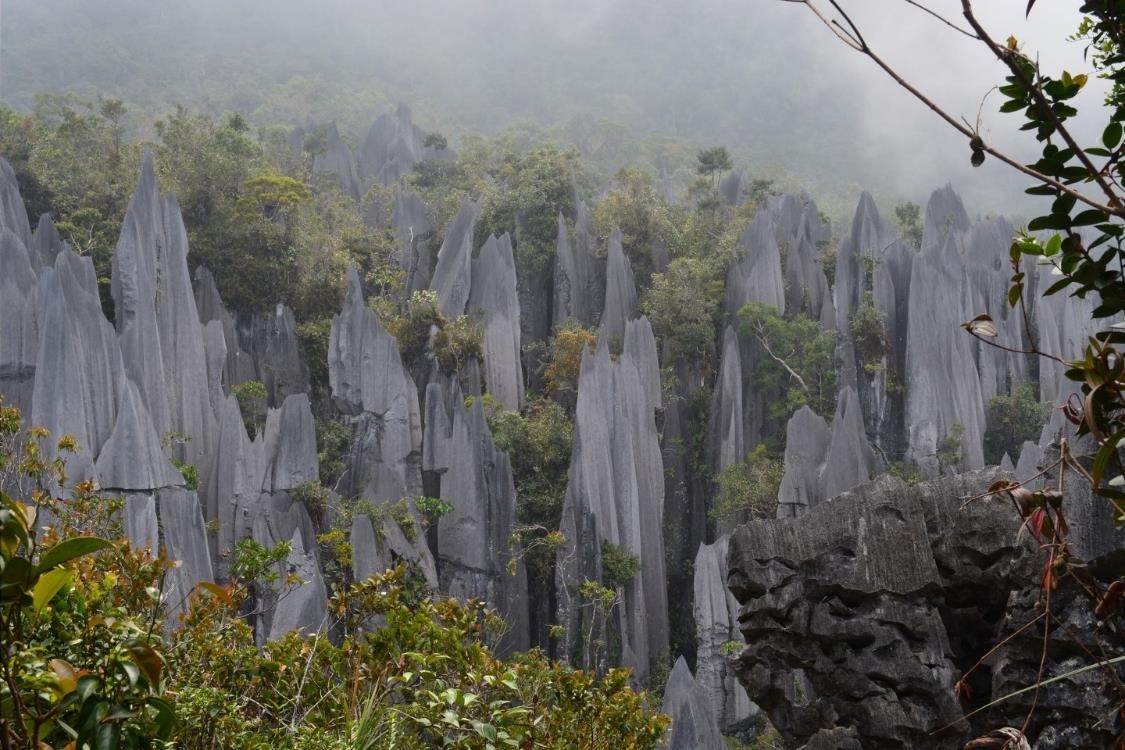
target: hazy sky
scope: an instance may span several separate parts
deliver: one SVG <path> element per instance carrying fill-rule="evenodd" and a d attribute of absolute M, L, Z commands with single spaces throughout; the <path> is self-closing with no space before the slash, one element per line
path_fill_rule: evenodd
<path fill-rule="evenodd" d="M 578 116 L 620 122 L 639 134 L 665 136 L 695 145 L 726 144 L 751 168 L 781 167 L 818 190 L 849 194 L 863 186 L 889 199 L 924 200 L 932 188 L 951 180 L 966 196 L 971 210 L 1020 210 L 1023 180 L 998 164 L 972 170 L 966 142 L 886 77 L 871 61 L 843 45 L 800 4 L 774 0 L 182 0 L 0 0 L 0 100 L 26 109 L 42 91 L 76 91 L 89 98 L 102 94 L 124 98 L 132 111 L 158 117 L 177 103 L 218 114 L 235 109 L 262 121 L 299 121 L 308 116 L 339 119 L 343 130 L 357 136 L 374 116 L 400 102 L 412 105 L 422 125 L 449 132 L 494 132 L 519 121 L 561 126 Z M 982 99 L 1006 71 L 983 47 L 900 0 L 840 0 L 875 50 L 952 113 L 975 123 Z M 981 18 L 998 40 L 1013 34 L 1051 70 L 1085 71 L 1081 44 L 1064 40 L 1077 26 L 1079 0 L 1041 0 L 1025 23 L 1026 0 L 976 0 Z M 993 91 L 983 106 L 981 124 L 986 140 L 1032 159 L 1034 140 L 1016 132 L 1019 117 L 996 113 L 1002 99 Z M 963 26 L 960 0 L 926 0 L 928 6 Z M 1094 91 L 1082 100 L 1090 108 L 1101 101 Z"/>

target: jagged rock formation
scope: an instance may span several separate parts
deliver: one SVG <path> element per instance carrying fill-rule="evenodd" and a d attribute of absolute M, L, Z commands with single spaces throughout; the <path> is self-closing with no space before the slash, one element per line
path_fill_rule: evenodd
<path fill-rule="evenodd" d="M 729 644 L 741 644 L 741 637 L 738 630 L 738 604 L 726 586 L 728 537 L 722 535 L 712 544 L 701 544 L 694 562 L 694 616 L 696 632 L 696 681 L 707 694 L 714 715 L 720 727 L 730 734 L 743 727 L 757 712 L 736 676 L 728 654 Z"/>
<path fill-rule="evenodd" d="M 521 366 L 520 323 L 520 309 L 516 285 L 516 270 L 510 238 L 506 233 L 499 238 L 490 236 L 471 263 L 471 290 L 467 307 L 480 322 L 484 330 L 483 343 L 484 373 L 489 393 L 509 409 L 521 409 L 524 399 L 523 375 Z"/>
<path fill-rule="evenodd" d="M 607 261 L 604 308 L 600 320 L 599 336 L 617 346 L 623 342 L 627 322 L 635 315 L 637 302 L 636 286 L 631 266 L 622 246 L 622 236 L 620 230 L 614 230 L 610 237 Z"/>
<path fill-rule="evenodd" d="M 661 711 L 671 717 L 672 722 L 665 739 L 664 747 L 670 750 L 722 750 L 726 747 L 705 689 L 696 681 L 683 657 L 679 657 L 674 665 L 665 688 Z"/>
<path fill-rule="evenodd" d="M 417 388 L 402 363 L 397 344 L 379 323 L 377 315 L 365 305 L 358 275 L 353 268 L 348 275 L 348 289 L 343 311 L 333 319 L 329 347 L 329 381 L 335 403 L 341 412 L 352 417 L 353 444 L 344 481 L 345 493 L 381 502 L 416 496 L 421 493 L 421 469 L 422 427 Z"/>
<path fill-rule="evenodd" d="M 413 123 L 411 112 L 408 107 L 400 105 L 394 113 L 386 113 L 375 120 L 370 127 L 358 154 L 358 172 L 366 188 L 375 183 L 389 185 L 398 182 L 401 177 L 412 170 L 418 161 L 456 161 L 456 153 L 451 149 L 425 145 L 427 135 Z"/>
<path fill-rule="evenodd" d="M 591 610 L 580 601 L 579 585 L 585 580 L 605 580 L 601 565 L 604 544 L 610 544 L 639 558 L 635 576 L 621 585 L 622 603 L 613 611 L 614 631 L 620 640 L 614 661 L 631 666 L 640 681 L 645 679 L 652 661 L 666 656 L 668 649 L 668 617 L 662 523 L 664 477 L 662 460 L 655 433 L 654 412 L 660 406 L 659 373 L 651 327 L 644 317 L 625 324 L 623 352 L 616 361 L 610 357 L 608 342 L 603 336 L 596 353 L 584 352 L 579 379 L 574 444 L 561 528 L 568 542 L 557 561 L 557 594 L 559 598 L 559 621 L 567 627 L 565 650 L 579 664 L 579 636 L 591 628 Z"/>
<path fill-rule="evenodd" d="M 742 255 L 729 267 L 719 350 L 686 362 L 637 315 L 637 286 L 618 231 L 600 259 L 587 206 L 559 219 L 555 261 L 518 269 L 508 236 L 473 245 L 480 205 L 466 200 L 435 255 L 434 213 L 400 179 L 420 161 L 444 159 L 402 109 L 375 122 L 355 159 L 332 127 L 315 168 L 331 171 L 354 198 L 375 183 L 394 186 L 365 208 L 373 225 L 392 229 L 407 294 L 429 288 L 446 316 L 473 315 L 484 329 L 483 358 L 446 373 L 429 356 L 405 369 L 397 343 L 366 303 L 355 271 L 329 341 L 330 402 L 311 393 L 291 310 L 252 315 L 228 312 L 208 271 L 199 268 L 190 284 L 185 229 L 173 198 L 159 196 L 150 158 L 145 160 L 113 262 L 114 325 L 104 318 L 92 263 L 67 249 L 48 216 L 32 232 L 10 167 L 0 160 L 0 393 L 54 433 L 73 433 L 82 448 L 68 469 L 126 497 L 123 527 L 137 544 L 163 548 L 183 563 L 169 580 L 170 623 L 196 581 L 227 576 L 230 551 L 242 540 L 292 545 L 279 567 L 304 579 L 294 591 L 262 590 L 257 637 L 326 629 L 327 585 L 318 561 L 316 533 L 339 509 L 304 506 L 305 486 L 319 478 L 314 414 L 352 429 L 338 493 L 380 505 L 351 521 L 354 572 L 359 579 L 404 561 L 431 587 L 487 601 L 509 621 L 502 651 L 530 646 L 527 577 L 508 546 L 518 505 L 510 458 L 492 440 L 480 394 L 517 409 L 540 377 L 532 348 L 566 319 L 601 328 L 598 350 L 582 357 L 575 432 L 554 589 L 539 599 L 565 629 L 556 651 L 584 668 L 631 665 L 640 684 L 673 652 L 696 664 L 696 678 L 679 662 L 666 696 L 676 717 L 671 741 L 710 747 L 718 728 L 742 732 L 752 723 L 750 699 L 732 680 L 725 648 L 739 619 L 727 593 L 723 525 L 707 520 L 712 479 L 779 428 L 754 378 L 766 353 L 754 336 L 739 333 L 737 313 L 747 302 L 765 302 L 790 317 L 804 314 L 835 334 L 840 393 L 833 419 L 802 408 L 789 419 L 778 519 L 739 530 L 730 543 L 734 588 L 744 602 L 741 629 L 754 640 L 741 661 L 742 679 L 788 738 L 815 746 L 894 743 L 925 747 L 927 731 L 968 711 L 949 696 L 947 683 L 1033 606 L 1015 594 L 1027 571 L 1008 516 L 985 504 L 959 515 L 949 499 L 985 477 L 943 478 L 907 493 L 897 484 L 862 486 L 890 460 L 904 459 L 931 476 L 980 465 L 988 401 L 1035 375 L 1024 358 L 984 347 L 958 330 L 959 323 L 985 311 L 996 321 L 1005 344 L 1075 355 L 1092 327 L 1089 304 L 1059 296 L 1037 302 L 1044 278 L 1028 273 L 1031 326 L 1004 310 L 1005 251 L 1012 229 L 1000 219 L 974 223 L 949 188 L 930 199 L 921 249 L 905 246 L 865 195 L 838 249 L 832 284 L 822 254 L 831 235 L 811 200 L 769 196 L 740 238 Z M 1112 570 L 1122 543 L 1095 497 L 1074 493 L 1073 546 L 1099 570 Z M 974 685 L 978 696 L 998 695 L 1034 675 L 1036 644 L 1015 639 L 1017 647 Z M 1025 443 L 1014 469 L 1022 479 L 1047 466 L 1062 417 L 1056 412 L 1038 444 Z M 263 381 L 269 395 L 263 423 L 248 427 L 230 387 L 249 380 Z M 1052 688 L 1051 702 L 1091 712 L 1098 684 L 1084 681 Z M 418 522 L 414 497 L 436 494 L 454 508 L 428 529 Z M 1047 400 L 1063 400 L 1073 388 L 1058 372 L 1043 366 L 1036 385 Z M 1045 748 L 1062 744 L 1069 707 L 1046 722 Z M 720 185 L 725 201 L 741 203 L 750 186 L 735 172 Z M 580 592 L 586 580 L 611 587 L 615 601 L 601 608 Z M 940 466 L 937 450 L 958 433 L 963 460 Z M 620 580 L 605 564 L 636 556 L 636 574 Z M 1080 631 L 1078 602 L 1059 601 L 1060 613 Z M 668 264 L 667 247 L 645 247 L 657 272 Z M 706 436 L 696 416 L 714 386 Z M 859 313 L 877 330 L 858 331 Z"/>
<path fill-rule="evenodd" d="M 600 317 L 604 304 L 604 286 L 598 282 L 604 274 L 604 262 L 599 262 L 595 252 L 596 241 L 592 230 L 589 208 L 583 203 L 579 203 L 572 237 L 564 217 L 560 213 L 554 270 L 553 309 L 553 321 L 556 326 L 568 320 L 574 320 L 586 327 L 594 326 Z"/>
<path fill-rule="evenodd" d="M 126 375 L 135 382 L 160 436 L 173 431 L 190 438 L 176 450 L 180 459 L 196 465 L 202 461 L 214 425 L 202 332 L 187 267 L 187 235 L 174 196 L 159 197 L 151 155 L 145 155 L 137 187 L 129 206 L 113 259 L 112 292 L 114 299 L 118 334 Z"/>
<path fill-rule="evenodd" d="M 1024 712 L 1019 708 L 996 707 L 988 717 L 963 718 L 971 709 L 1005 693 L 1020 678 L 980 669 L 971 683 L 972 697 L 960 705 L 952 692 L 953 682 L 1008 632 L 1028 620 L 1022 598 L 1033 595 L 1042 562 L 1029 540 L 1017 533 L 1019 520 L 1004 503 L 976 502 L 962 508 L 962 498 L 986 487 L 996 474 L 980 472 L 934 480 L 910 488 L 888 477 L 819 505 L 797 520 L 756 521 L 737 529 L 729 544 L 730 588 L 742 606 L 738 622 L 748 645 L 736 661 L 740 680 L 789 742 L 799 742 L 836 727 L 854 730 L 865 747 L 953 748 L 991 726 L 1020 725 Z M 1010 657 L 1017 663 L 1038 662 L 1042 641 L 1033 635 Z M 1073 720 L 1046 711 L 1032 725 L 1053 732 Z M 1088 708 L 1091 699 L 1070 686 L 1058 705 Z M 1069 647 L 1060 645 L 1060 670 L 1069 662 Z M 1070 747 L 1052 740 L 1036 747 Z"/>
<path fill-rule="evenodd" d="M 800 408 L 790 420 L 786 431 L 785 470 L 779 490 L 777 514 L 779 518 L 794 517 L 826 500 L 866 482 L 882 469 L 881 463 L 873 453 L 867 442 L 857 394 L 853 388 L 847 386 L 837 397 L 837 408 L 830 429 L 826 422 L 807 407 Z"/>
<path fill-rule="evenodd" d="M 175 198 L 159 196 L 151 156 L 145 156 L 114 255 L 111 287 L 118 330 L 103 315 L 92 263 L 64 246 L 49 218 L 31 235 L 17 216 L 18 195 L 10 168 L 0 163 L 0 200 L 4 224 L 0 229 L 0 262 L 6 287 L 5 306 L 14 310 L 0 333 L 0 392 L 28 411 L 28 422 L 42 425 L 55 435 L 73 434 L 81 449 L 66 462 L 70 480 L 93 477 L 103 491 L 125 494 L 124 529 L 137 545 L 163 549 L 177 564 L 166 579 L 167 625 L 174 626 L 197 582 L 209 580 L 236 542 L 255 535 L 255 524 L 284 529 L 288 540 L 297 526 L 305 527 L 304 550 L 316 543 L 307 515 L 284 492 L 317 478 L 315 435 L 308 397 L 286 394 L 306 378 L 297 350 L 292 314 L 278 310 L 279 323 L 269 336 L 251 337 L 268 342 L 252 358 L 228 359 L 228 345 L 239 351 L 232 323 L 208 275 L 201 274 L 200 294 L 207 323 L 202 322 L 188 273 L 186 233 Z M 282 408 L 268 413 L 263 433 L 254 441 L 247 436 L 236 399 L 223 395 L 239 371 L 258 376 L 272 365 L 274 375 L 266 377 Z M 301 603 L 303 621 L 325 618 L 326 597 L 298 597 L 278 610 Z M 197 471 L 200 491 L 184 488 L 186 475 L 171 464 L 174 458 Z M 316 581 L 315 558 L 299 564 Z"/>
<path fill-rule="evenodd" d="M 406 273 L 404 293 L 408 295 L 429 288 L 435 260 L 432 246 L 436 229 L 431 211 L 417 193 L 399 187 L 396 191 L 391 221 L 396 245 L 395 259 Z"/>
<path fill-rule="evenodd" d="M 510 461 L 507 453 L 496 449 L 486 422 L 481 398 L 475 399 L 471 408 L 466 410 L 460 388 L 454 382 L 429 383 L 426 394 L 426 450 L 423 468 L 440 476 L 440 498 L 452 506 L 452 511 L 438 520 L 437 549 L 441 589 L 456 597 L 483 599 L 503 616 L 508 628 L 499 646 L 505 651 L 526 649 L 529 645 L 526 573 L 521 560 L 515 560 L 508 541 L 515 526 L 516 498 Z M 510 560 L 515 565 L 514 576 L 508 568 Z"/>
<path fill-rule="evenodd" d="M 221 378 L 228 388 L 252 380 L 260 381 L 266 389 L 268 405 L 281 405 L 289 395 L 309 392 L 308 369 L 300 353 L 295 320 L 291 309 L 279 303 L 271 313 L 231 315 L 223 303 L 210 271 L 201 265 L 195 270 L 194 281 L 195 298 L 201 324 L 216 322 L 221 333 L 225 354 L 222 359 Z M 208 357 L 217 356 L 218 338 L 207 345 Z"/>
<path fill-rule="evenodd" d="M 315 155 L 313 165 L 313 172 L 329 172 L 335 175 L 342 191 L 346 194 L 357 199 L 363 194 L 356 168 L 356 162 L 350 148 L 342 141 L 335 122 L 328 123 L 325 129 L 325 147 L 323 151 Z"/>
<path fill-rule="evenodd" d="M 471 267 L 475 224 L 480 212 L 479 204 L 467 199 L 446 231 L 438 256 L 430 286 L 437 294 L 442 313 L 447 317 L 452 318 L 465 313 L 471 290 Z"/>
<path fill-rule="evenodd" d="M 759 302 L 777 309 L 780 314 L 786 312 L 784 278 L 781 263 L 781 253 L 777 239 L 771 212 L 762 209 L 746 228 L 740 238 L 741 256 L 729 266 L 727 278 L 724 311 L 728 317 L 734 318 L 745 304 L 752 302 Z"/>

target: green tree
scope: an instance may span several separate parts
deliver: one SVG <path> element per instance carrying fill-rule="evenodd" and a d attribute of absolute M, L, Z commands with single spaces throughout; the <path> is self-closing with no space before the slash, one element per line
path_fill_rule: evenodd
<path fill-rule="evenodd" d="M 579 167 L 578 153 L 573 150 L 563 150 L 553 144 L 548 144 L 517 155 L 510 155 L 489 172 L 494 185 L 484 193 L 481 215 L 476 228 L 476 245 L 481 245 L 490 234 L 510 233 L 515 241 L 515 251 L 518 271 L 533 276 L 547 267 L 554 255 L 559 213 L 572 218 L 576 213 L 574 184 L 575 174 Z"/>
<path fill-rule="evenodd" d="M 721 146 L 700 150 L 697 155 L 697 173 L 710 178 L 713 185 L 717 181 L 719 174 L 732 169 L 732 162 L 726 148 Z"/>
<path fill-rule="evenodd" d="M 665 272 L 652 275 L 652 287 L 643 295 L 640 309 L 651 321 L 656 332 L 672 344 L 677 354 L 684 357 L 697 357 L 708 353 L 713 346 L 716 321 L 719 314 L 724 282 L 716 273 L 713 265 L 698 259 L 686 257 L 673 259 Z"/>
<path fill-rule="evenodd" d="M 42 443 L 49 437 L 41 427 L 24 431 L 19 410 L 0 401 L 0 467 L 8 487 L 35 486 L 29 496 L 14 498 L 0 491 L 0 705 L 0 745 L 9 750 L 31 750 L 64 745 L 113 749 L 150 746 L 156 740 L 170 740 L 175 722 L 175 711 L 164 693 L 163 640 L 146 625 L 158 614 L 159 602 L 145 591 L 168 567 L 164 561 L 92 533 L 121 507 L 97 497 L 89 480 L 71 486 L 67 500 L 54 498 L 44 489 L 51 484 L 66 485 L 65 456 L 78 450 L 75 439 L 64 435 L 57 442 L 58 459 L 44 460 Z"/>
<path fill-rule="evenodd" d="M 920 248 L 922 241 L 922 229 L 921 214 L 919 206 L 912 202 L 907 202 L 894 208 L 897 224 L 903 240 L 915 248 Z"/>
<path fill-rule="evenodd" d="M 778 500 L 778 492 L 784 473 L 784 463 L 775 456 L 771 456 L 764 444 L 760 444 L 742 461 L 731 465 L 719 474 L 717 491 L 713 505 L 708 515 L 713 521 L 732 521 L 741 523 L 752 518 L 769 518 L 775 516 Z"/>
<path fill-rule="evenodd" d="M 986 417 L 986 429 L 984 437 L 984 452 L 986 461 L 997 465 L 1005 454 L 1016 461 L 1024 441 L 1037 441 L 1050 411 L 1050 404 L 1042 402 L 1038 399 L 1034 384 L 1024 383 L 1016 386 L 1009 395 L 996 396 L 990 400 Z"/>
<path fill-rule="evenodd" d="M 802 315 L 787 319 L 778 314 L 776 308 L 760 303 L 750 303 L 742 308 L 739 315 L 743 332 L 750 334 L 761 347 L 764 354 L 752 377 L 762 391 L 767 404 L 767 414 L 775 425 L 782 425 L 795 410 L 806 404 L 823 417 L 834 413 L 837 380 L 833 362 L 834 332 L 822 329 L 817 321 Z"/>

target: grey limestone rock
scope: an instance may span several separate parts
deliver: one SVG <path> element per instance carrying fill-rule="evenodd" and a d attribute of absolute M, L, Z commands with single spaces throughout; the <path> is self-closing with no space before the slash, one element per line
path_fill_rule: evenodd
<path fill-rule="evenodd" d="M 95 465 L 98 483 L 104 489 L 143 491 L 183 484 L 183 478 L 162 451 L 160 438 L 134 384 L 128 380 L 120 389 L 123 395 L 113 431 L 102 447 Z"/>
<path fill-rule="evenodd" d="M 155 497 L 153 493 L 133 493 L 125 496 L 125 505 L 123 511 L 123 523 L 125 535 L 134 549 L 147 549 L 155 553 L 159 551 L 159 525 L 156 510 Z"/>
<path fill-rule="evenodd" d="M 651 661 L 668 654 L 668 620 L 662 527 L 664 482 L 662 458 L 654 429 L 654 404 L 643 383 L 655 381 L 655 373 L 641 373 L 656 364 L 636 355 L 650 347 L 632 338 L 648 339 L 652 330 L 643 319 L 626 327 L 624 352 L 616 361 L 611 359 L 607 341 L 602 337 L 596 353 L 584 352 L 580 375 L 573 450 L 561 529 L 569 544 L 559 555 L 556 572 L 560 622 L 568 629 L 564 650 L 577 663 L 588 663 L 592 654 L 583 653 L 576 636 L 592 625 L 585 619 L 590 615 L 577 601 L 577 586 L 586 578 L 601 580 L 600 561 L 602 545 L 607 542 L 638 556 L 639 564 L 636 576 L 622 587 L 623 602 L 609 626 L 620 646 L 609 660 L 633 667 L 639 680 L 644 680 Z"/>
<path fill-rule="evenodd" d="M 358 168 L 365 187 L 375 183 L 389 185 L 398 181 L 401 176 L 412 170 L 418 161 L 455 161 L 456 153 L 450 148 L 441 149 L 425 145 L 426 134 L 413 123 L 411 111 L 405 106 L 400 105 L 395 112 L 382 115 L 373 122 L 358 153 Z"/>
<path fill-rule="evenodd" d="M 601 312 L 603 291 L 599 282 L 598 262 L 594 254 L 594 239 L 590 225 L 589 210 L 584 203 L 579 203 L 573 236 L 569 230 L 565 218 L 560 214 L 558 220 L 558 233 L 556 245 L 553 298 L 554 308 L 552 316 L 553 324 L 557 326 L 570 319 L 588 327 L 594 325 Z"/>
<path fill-rule="evenodd" d="M 353 439 L 344 491 L 376 501 L 392 501 L 421 493 L 420 467 L 422 444 L 422 427 L 417 388 L 402 363 L 396 341 L 380 325 L 376 314 L 365 305 L 357 273 L 352 268 L 348 276 L 348 291 L 343 311 L 333 319 L 329 348 L 329 380 L 336 406 L 344 413 L 353 416 Z"/>
<path fill-rule="evenodd" d="M 789 743 L 809 742 L 822 730 L 854 731 L 863 747 L 955 748 L 996 721 L 996 716 L 962 720 L 967 709 L 987 702 L 993 694 L 987 673 L 974 676 L 972 702 L 960 706 L 952 693 L 953 681 L 993 647 L 1009 620 L 1009 596 L 1034 582 L 1039 565 L 1032 546 L 1016 532 L 1019 520 L 1004 503 L 963 503 L 962 498 L 980 491 L 996 478 L 995 472 L 978 472 L 924 482 L 910 488 L 888 477 L 826 501 L 797 520 L 755 521 L 738 529 L 730 540 L 729 587 L 742 606 L 738 620 L 748 645 L 735 663 L 742 683 Z"/>
<path fill-rule="evenodd" d="M 507 542 L 515 526 L 516 500 L 514 483 L 508 454 L 496 449 L 486 422 L 481 399 L 476 399 L 467 411 L 459 387 L 448 380 L 441 384 L 431 383 L 427 390 L 427 416 L 426 443 L 435 442 L 439 447 L 427 454 L 426 469 L 440 474 L 440 498 L 452 506 L 452 510 L 437 521 L 437 547 L 441 587 L 448 594 L 462 599 L 475 598 L 485 600 L 503 616 L 509 628 L 499 646 L 504 651 L 526 648 L 529 641 L 526 573 L 520 560 L 516 562 L 516 576 L 508 575 L 508 564 L 512 554 Z"/>
<path fill-rule="evenodd" d="M 70 477 L 92 476 L 93 460 L 113 430 L 122 394 L 120 390 L 126 381 L 121 353 L 112 326 L 102 315 L 92 263 L 89 258 L 80 258 L 67 250 L 59 254 L 54 266 L 41 272 L 36 298 L 40 337 L 32 396 L 31 422 L 46 428 L 54 435 L 70 434 L 77 438 L 80 448 L 79 455 L 67 461 Z"/>
<path fill-rule="evenodd" d="M 867 441 L 857 393 L 850 386 L 838 394 L 836 411 L 833 418 L 827 456 L 821 475 L 821 496 L 826 499 L 834 497 L 867 481 L 882 470 L 881 462 L 876 458 Z"/>
<path fill-rule="evenodd" d="M 475 224 L 480 212 L 479 204 L 467 199 L 446 231 L 444 239 L 437 256 L 437 261 L 429 288 L 437 293 L 442 312 L 446 317 L 453 318 L 464 313 L 469 299 L 471 287 L 471 265 Z"/>
<path fill-rule="evenodd" d="M 195 492 L 177 488 L 160 490 L 157 494 L 157 509 L 162 547 L 169 558 L 177 564 L 166 574 L 165 587 L 165 626 L 170 630 L 177 625 L 179 616 L 186 608 L 197 582 L 213 580 L 211 553 L 200 502 Z"/>
<path fill-rule="evenodd" d="M 159 434 L 178 432 L 191 438 L 178 449 L 180 459 L 199 465 L 208 452 L 208 436 L 214 426 L 203 336 L 187 266 L 187 238 L 181 214 L 173 196 L 159 197 L 151 156 L 149 152 L 144 158 L 137 186 L 129 205 L 113 261 L 112 286 L 121 351 L 127 374 L 137 386 Z"/>
<path fill-rule="evenodd" d="M 490 237 L 485 243 L 471 265 L 471 292 L 467 308 L 479 320 L 484 329 L 483 346 L 485 376 L 488 392 L 508 408 L 517 410 L 522 407 L 524 398 L 524 381 L 521 363 L 520 324 L 520 307 L 517 294 L 515 262 L 509 236 L 505 233 L 500 238 Z"/>
<path fill-rule="evenodd" d="M 315 427 L 308 396 L 304 394 L 296 394 L 286 398 L 280 409 L 269 410 L 264 431 L 265 453 L 268 466 L 262 490 L 274 493 L 295 488 L 319 479 Z"/>
<path fill-rule="evenodd" d="M 796 517 L 809 508 L 865 482 L 882 470 L 882 465 L 867 442 L 858 397 L 854 389 L 846 387 L 838 395 L 836 412 L 830 429 L 824 420 L 806 407 L 799 409 L 790 420 L 787 429 L 787 439 L 784 463 L 785 470 L 779 490 L 778 518 Z"/>
<path fill-rule="evenodd" d="M 661 712 L 671 716 L 672 722 L 664 741 L 664 747 L 670 750 L 723 750 L 726 746 L 705 689 L 697 683 L 682 655 L 674 665 L 665 688 Z"/>
<path fill-rule="evenodd" d="M 743 382 L 741 363 L 742 358 L 738 338 L 733 328 L 728 326 L 724 333 L 719 377 L 714 390 L 710 414 L 711 462 L 716 474 L 745 459 L 747 451 L 743 432 L 744 418 L 742 398 Z"/>
<path fill-rule="evenodd" d="M 630 263 L 623 250 L 621 231 L 615 229 L 610 236 L 607 263 L 605 300 L 600 322 L 599 335 L 612 342 L 623 342 L 626 322 L 632 318 L 636 311 L 637 299 L 636 287 Z"/>
<path fill-rule="evenodd" d="M 745 229 L 740 237 L 741 256 L 730 265 L 727 278 L 724 311 L 727 316 L 733 319 L 745 304 L 752 302 L 758 302 L 774 307 L 780 314 L 786 311 L 784 278 L 779 247 L 774 229 L 771 213 L 763 207 Z"/>
<path fill-rule="evenodd" d="M 276 639 L 290 632 L 298 631 L 308 635 L 326 630 L 328 626 L 327 589 L 314 554 L 306 551 L 300 532 L 296 530 L 290 538 L 291 551 L 288 557 L 279 567 L 280 580 L 285 581 L 292 572 L 300 582 L 295 584 L 286 584 L 288 590 L 277 600 L 270 625 L 269 639 Z"/>
<path fill-rule="evenodd" d="M 738 603 L 726 588 L 728 536 L 721 536 L 713 544 L 701 544 L 694 562 L 693 603 L 697 649 L 696 660 L 696 681 L 708 694 L 713 713 L 720 727 L 731 733 L 758 711 L 751 703 L 743 687 L 738 681 L 727 653 L 728 643 L 741 641 L 738 625 Z"/>
<path fill-rule="evenodd" d="M 0 228 L 5 229 L 13 233 L 27 249 L 32 246 L 32 234 L 26 210 L 21 197 L 15 172 L 7 160 L 0 157 Z"/>
<path fill-rule="evenodd" d="M 435 260 L 433 244 L 436 227 L 431 210 L 427 207 L 419 194 L 404 188 L 396 188 L 392 218 L 392 224 L 396 245 L 396 260 L 406 273 L 404 288 L 407 294 L 429 288 Z"/>
<path fill-rule="evenodd" d="M 745 189 L 747 178 L 745 171 L 740 171 L 732 170 L 725 175 L 719 182 L 719 192 L 722 197 L 729 205 L 738 206 L 744 201 L 746 196 Z"/>
<path fill-rule="evenodd" d="M 777 514 L 779 518 L 791 518 L 799 515 L 822 500 L 820 474 L 822 464 L 828 452 L 831 436 L 828 425 L 825 420 L 805 405 L 790 418 L 786 431 L 786 446 L 784 456 L 784 473 L 779 487 L 778 508 Z"/>
<path fill-rule="evenodd" d="M 0 392 L 4 393 L 10 403 L 25 411 L 29 411 L 39 343 L 37 316 L 37 278 L 27 249 L 18 235 L 5 227 L 0 227 L 0 299 L 4 299 L 4 314 L 0 318 Z M 0 179 L 3 175 L 2 167 L 7 165 L 0 164 Z M 4 191 L 0 187 L 0 201 Z"/>
<path fill-rule="evenodd" d="M 936 456 L 940 443 L 957 432 L 956 424 L 961 426 L 965 468 L 983 467 L 984 400 L 974 352 L 974 341 L 959 326 L 973 316 L 970 295 L 971 285 L 961 252 L 959 228 L 968 229 L 968 222 L 958 198 L 947 189 L 935 192 L 927 208 L 923 249 L 913 260 L 906 360 L 906 420 L 907 458 L 919 466 L 925 475 L 932 476 L 940 469 Z"/>
<path fill-rule="evenodd" d="M 314 172 L 329 172 L 335 175 L 340 186 L 344 193 L 357 200 L 361 195 L 360 181 L 356 169 L 356 161 L 347 145 L 341 140 L 336 123 L 331 121 L 326 128 L 326 148 L 322 153 L 318 153 L 314 158 L 313 167 Z"/>

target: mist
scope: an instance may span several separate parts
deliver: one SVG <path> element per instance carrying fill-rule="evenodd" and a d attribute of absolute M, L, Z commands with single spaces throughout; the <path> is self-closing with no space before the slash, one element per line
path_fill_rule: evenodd
<path fill-rule="evenodd" d="M 625 128 L 638 139 L 653 139 L 662 155 L 712 145 L 727 145 L 740 168 L 802 186 L 841 214 L 861 188 L 873 191 L 882 203 L 924 201 L 930 190 L 950 181 L 965 197 L 971 212 L 1024 212 L 1034 205 L 1022 197 L 1020 176 L 991 160 L 974 171 L 964 139 L 886 76 L 871 61 L 845 46 L 803 6 L 778 0 L 704 0 L 690 3 L 588 0 L 361 2 L 357 0 L 197 0 L 190 2 L 123 0 L 5 0 L 0 18 L 0 102 L 27 111 L 46 92 L 122 98 L 130 110 L 130 125 L 140 132 L 178 105 L 216 115 L 238 111 L 259 125 L 333 119 L 355 140 L 374 117 L 401 102 L 411 105 L 421 126 L 457 138 L 469 133 L 494 134 L 515 126 L 572 142 L 589 155 Z M 989 90 L 1003 79 L 1003 70 L 982 46 L 908 4 L 881 0 L 852 0 L 843 4 L 874 50 L 954 116 L 979 125 L 987 141 L 1029 159 L 1035 142 L 1015 129 L 1018 118 L 997 114 L 1000 96 Z M 1078 3 L 1041 3 L 1026 22 L 1022 0 L 980 2 L 980 15 L 996 39 L 1015 35 L 1049 70 L 1085 71 L 1081 43 L 1066 41 Z M 935 0 L 930 7 L 963 27 L 959 0 Z M 1087 108 L 1101 101 L 1096 90 L 1083 95 Z"/>

